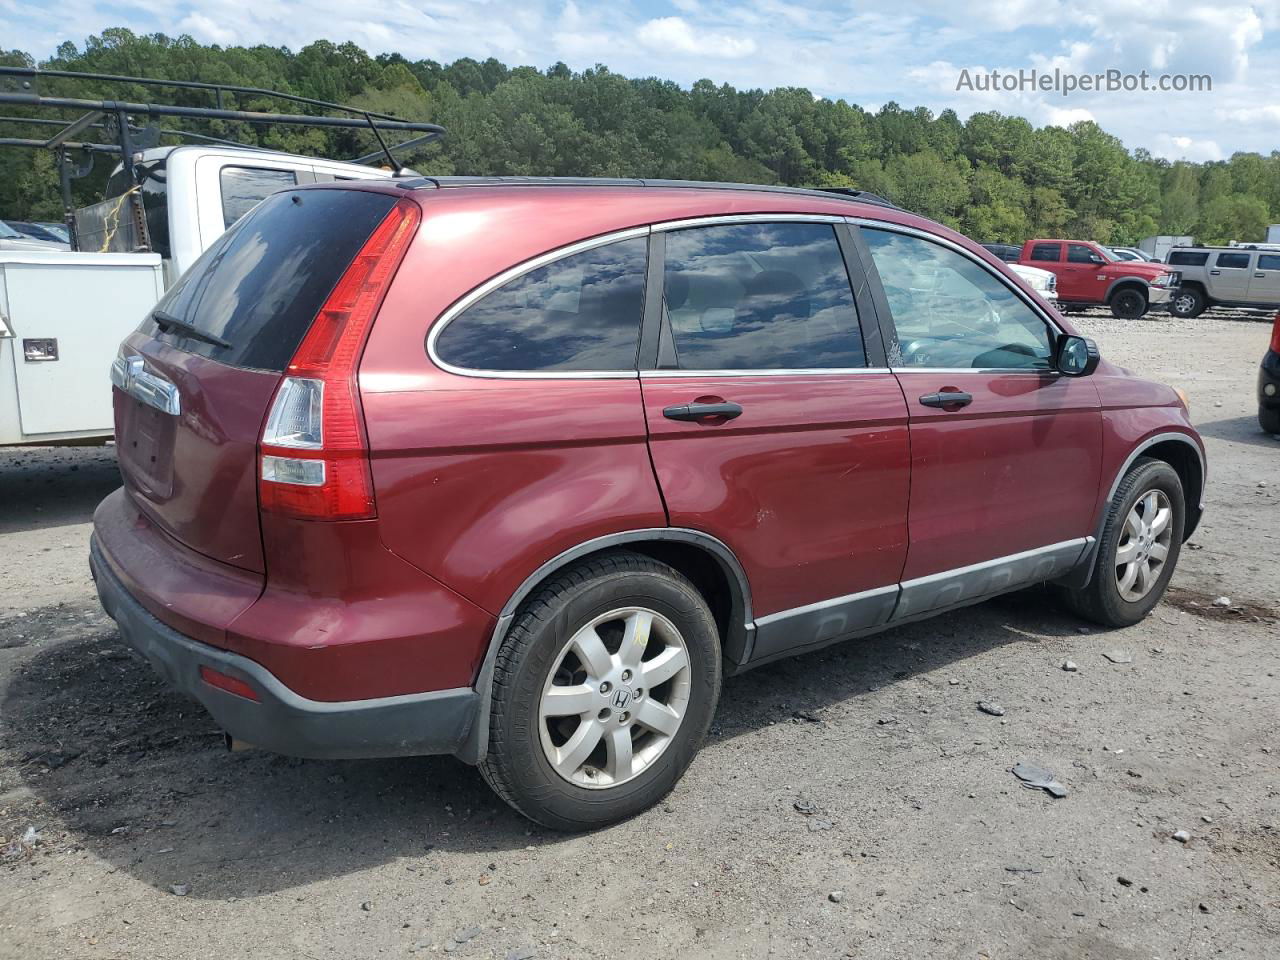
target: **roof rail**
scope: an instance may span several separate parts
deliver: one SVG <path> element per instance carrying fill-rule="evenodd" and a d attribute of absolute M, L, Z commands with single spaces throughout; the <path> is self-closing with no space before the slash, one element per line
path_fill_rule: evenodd
<path fill-rule="evenodd" d="M 706 181 L 640 178 L 569 177 L 502 176 L 439 176 L 404 179 L 398 185 L 405 190 L 473 187 L 625 187 L 711 189 L 779 193 L 814 197 L 843 199 L 897 209 L 903 209 L 879 195 L 850 188 L 806 188 L 775 185 Z"/>

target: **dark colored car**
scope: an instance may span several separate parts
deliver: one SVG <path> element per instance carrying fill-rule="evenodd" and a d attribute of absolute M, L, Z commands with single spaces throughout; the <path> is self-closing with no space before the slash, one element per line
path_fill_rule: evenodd
<path fill-rule="evenodd" d="M 692 760 L 713 717 L 723 676 L 1049 580 L 1076 611 L 1102 625 L 1134 624 L 1157 603 L 1202 509 L 1205 453 L 1178 392 L 1115 368 L 1004 266 L 962 235 L 881 202 L 813 191 L 638 181 L 422 179 L 295 188 L 268 198 L 212 245 L 122 346 L 113 370 L 117 447 L 125 485 L 97 508 L 90 560 L 102 600 L 124 637 L 238 741 L 309 758 L 452 753 L 477 766 L 501 796 L 532 819 L 564 830 L 601 825 L 643 810 L 670 789 Z"/>
<path fill-rule="evenodd" d="M 1258 381 L 1258 420 L 1263 431 L 1273 434 L 1280 434 L 1280 311 L 1274 317 L 1269 347 L 1260 365 Z"/>
<path fill-rule="evenodd" d="M 15 232 L 31 239 L 52 243 L 67 243 L 65 239 L 44 226 L 36 223 L 10 220 L 4 222 Z"/>
<path fill-rule="evenodd" d="M 999 259 L 1007 263 L 1017 263 L 1021 254 L 1021 246 L 1012 244 L 994 243 L 983 243 L 982 246 Z"/>

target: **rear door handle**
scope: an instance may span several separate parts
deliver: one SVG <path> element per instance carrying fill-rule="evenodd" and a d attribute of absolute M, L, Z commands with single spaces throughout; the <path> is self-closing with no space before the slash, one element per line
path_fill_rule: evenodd
<path fill-rule="evenodd" d="M 1209 271 L 1210 275 L 1217 276 L 1221 275 L 1221 270 L 1217 269 L 1212 269 Z"/>
<path fill-rule="evenodd" d="M 700 403 L 695 402 L 690 404 L 667 406 L 663 411 L 663 416 L 669 419 L 681 421 L 704 422 L 718 419 L 725 420 L 734 419 L 742 414 L 743 410 L 741 405 L 731 402 Z"/>
<path fill-rule="evenodd" d="M 943 391 L 923 395 L 918 398 L 920 403 L 926 406 L 942 408 L 952 407 L 961 408 L 970 404 L 973 399 L 972 395 L 966 392 L 956 391 Z"/>
<path fill-rule="evenodd" d="M 1266 273 L 1264 272 L 1255 272 L 1254 278 L 1266 278 Z"/>

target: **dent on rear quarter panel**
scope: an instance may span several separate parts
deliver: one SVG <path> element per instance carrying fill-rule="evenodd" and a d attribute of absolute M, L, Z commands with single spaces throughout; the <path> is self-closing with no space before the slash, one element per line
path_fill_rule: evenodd
<path fill-rule="evenodd" d="M 638 380 L 498 381 L 445 376 L 429 390 L 371 395 L 365 402 L 374 454 L 373 471 L 382 540 L 390 549 L 492 613 L 499 611 L 526 576 L 551 557 L 592 538 L 619 531 L 665 525 L 666 518 L 649 462 Z"/>

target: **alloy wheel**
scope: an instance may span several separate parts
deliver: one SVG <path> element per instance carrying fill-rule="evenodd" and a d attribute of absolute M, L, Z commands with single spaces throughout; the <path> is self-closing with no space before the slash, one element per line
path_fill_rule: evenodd
<path fill-rule="evenodd" d="M 664 754 L 683 722 L 690 697 L 691 679 L 690 656 L 684 639 L 672 622 L 654 610 L 628 606 L 602 614 L 575 632 L 558 654 L 543 689 L 538 711 L 539 735 L 545 758 L 560 776 L 576 786 L 595 789 L 613 787 L 635 778 Z"/>
<path fill-rule="evenodd" d="M 1116 553 L 1114 574 L 1120 597 L 1129 602 L 1138 602 L 1150 592 L 1159 579 L 1171 545 L 1173 511 L 1167 495 L 1162 490 L 1154 489 L 1145 493 L 1136 501 L 1126 517 Z"/>

